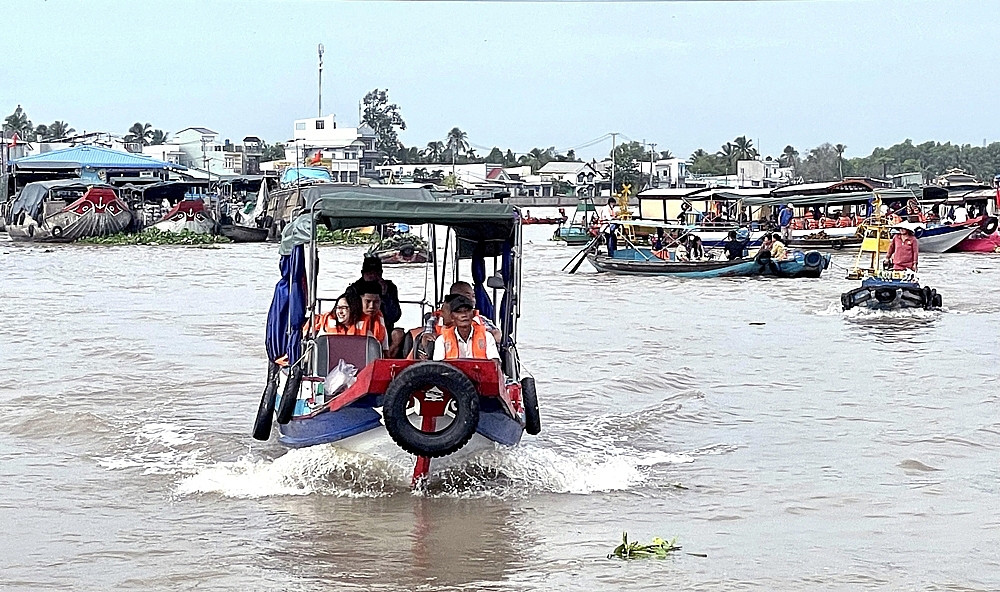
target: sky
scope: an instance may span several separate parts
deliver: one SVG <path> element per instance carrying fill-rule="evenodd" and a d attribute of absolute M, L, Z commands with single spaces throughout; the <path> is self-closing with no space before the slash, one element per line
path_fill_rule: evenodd
<path fill-rule="evenodd" d="M 699 147 L 712 151 L 738 135 L 747 135 L 767 154 L 777 156 L 788 143 L 802 152 L 823 142 L 847 144 L 846 156 L 861 156 L 908 138 L 976 144 L 1000 139 L 1000 1 L 873 0 L 680 2 L 385 2 L 308 0 L 200 1 L 4 0 L 0 16 L 0 118 L 22 105 L 35 125 L 62 119 L 78 130 L 123 132 L 137 120 L 168 131 L 204 125 L 235 141 L 254 134 L 272 143 L 292 137 L 292 120 L 317 114 L 317 44 L 324 43 L 323 112 L 337 114 L 338 125 L 356 126 L 359 100 L 373 88 L 387 88 L 408 126 L 399 136 L 404 145 L 424 147 L 458 125 L 482 155 L 493 146 L 524 153 L 534 147 L 575 148 L 581 157 L 603 157 L 612 148 L 610 139 L 584 146 L 612 131 L 684 157 Z"/>

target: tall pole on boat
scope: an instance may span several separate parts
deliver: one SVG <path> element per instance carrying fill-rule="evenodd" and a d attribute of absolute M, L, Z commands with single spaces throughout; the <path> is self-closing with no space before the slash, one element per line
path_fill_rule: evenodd
<path fill-rule="evenodd" d="M 613 141 L 613 148 L 611 154 L 611 188 L 610 186 L 609 196 L 614 196 L 615 178 L 615 161 L 616 139 L 617 133 L 611 133 Z"/>
<path fill-rule="evenodd" d="M 655 151 L 656 143 L 651 143 L 650 160 L 650 166 L 649 187 L 652 188 L 653 186 L 654 166 L 654 157 L 656 153 Z"/>
<path fill-rule="evenodd" d="M 323 61 L 323 57 L 325 49 L 323 44 L 321 42 L 318 46 L 318 55 L 319 59 L 318 68 L 318 117 L 322 118 L 323 115 L 322 110 L 322 83 Z"/>

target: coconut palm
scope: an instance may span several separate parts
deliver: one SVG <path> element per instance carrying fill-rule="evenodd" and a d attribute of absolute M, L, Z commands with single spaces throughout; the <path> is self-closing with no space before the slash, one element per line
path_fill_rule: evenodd
<path fill-rule="evenodd" d="M 150 145 L 161 145 L 165 143 L 168 139 L 169 133 L 159 129 L 155 129 L 152 133 L 150 143 Z"/>
<path fill-rule="evenodd" d="M 659 157 L 660 159 L 665 160 L 673 159 L 675 157 L 674 156 L 670 150 L 665 150 L 660 152 Z"/>
<path fill-rule="evenodd" d="M 730 169 L 734 164 L 738 154 L 738 149 L 735 143 L 728 142 L 723 145 L 717 155 L 726 162 L 726 173 L 730 174 Z"/>
<path fill-rule="evenodd" d="M 57 120 L 47 127 L 49 134 L 52 139 L 60 139 L 72 134 L 76 131 L 75 129 L 70 127 L 65 121 Z"/>
<path fill-rule="evenodd" d="M 151 145 L 149 141 L 153 134 L 150 123 L 143 124 L 139 122 L 136 122 L 129 128 L 128 133 L 123 139 L 127 142 L 137 143 L 144 146 Z"/>
<path fill-rule="evenodd" d="M 757 158 L 758 154 L 757 149 L 753 146 L 753 142 L 745 136 L 739 136 L 732 143 L 735 148 L 734 160 L 751 160 Z"/>
<path fill-rule="evenodd" d="M 18 105 L 14 113 L 6 117 L 4 121 L 6 129 L 10 132 L 16 132 L 21 139 L 25 140 L 29 140 L 33 137 L 34 129 L 32 123 L 27 117 L 21 106 Z"/>
<path fill-rule="evenodd" d="M 452 152 L 453 157 L 463 154 L 470 148 L 467 139 L 467 133 L 462 131 L 457 126 L 448 132 L 445 142 L 445 144 Z"/>
<path fill-rule="evenodd" d="M 834 147 L 837 153 L 838 159 L 838 167 L 840 178 L 842 179 L 844 178 L 843 169 L 843 154 L 846 149 L 846 145 L 841 144 L 837 143 Z"/>
<path fill-rule="evenodd" d="M 445 149 L 444 143 L 437 141 L 428 142 L 425 153 L 426 157 L 429 162 L 439 162 L 442 155 Z"/>
<path fill-rule="evenodd" d="M 778 158 L 781 165 L 785 167 L 794 167 L 797 161 L 799 154 L 797 150 L 790 145 L 786 145 L 781 156 Z"/>

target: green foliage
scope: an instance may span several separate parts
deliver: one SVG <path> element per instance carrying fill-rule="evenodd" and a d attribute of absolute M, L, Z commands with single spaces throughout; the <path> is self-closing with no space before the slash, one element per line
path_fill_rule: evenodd
<path fill-rule="evenodd" d="M 150 142 L 151 145 L 161 145 L 165 143 L 168 139 L 169 133 L 159 129 L 153 130 Z"/>
<path fill-rule="evenodd" d="M 371 244 L 378 241 L 378 235 L 374 233 L 362 233 L 355 229 L 330 231 L 326 226 L 319 225 L 316 231 L 316 241 L 321 244 L 342 245 L 356 245 Z"/>
<path fill-rule="evenodd" d="M 125 142 L 129 142 L 138 143 L 144 146 L 150 145 L 150 140 L 153 135 L 152 125 L 148 123 L 143 124 L 139 122 L 135 122 L 129 129 L 127 135 L 123 138 Z"/>
<path fill-rule="evenodd" d="M 148 228 L 141 232 L 131 234 L 125 233 L 96 237 L 85 237 L 77 240 L 76 243 L 94 245 L 146 245 L 150 246 L 167 245 L 206 245 L 232 242 L 226 236 L 196 233 L 186 230 L 179 233 L 166 232 L 155 228 Z"/>
<path fill-rule="evenodd" d="M 60 139 L 76 131 L 63 121 L 58 120 L 48 125 L 41 124 L 35 128 L 35 134 L 37 139 L 41 141 L 52 141 Z"/>
<path fill-rule="evenodd" d="M 709 153 L 702 149 L 697 149 L 689 159 L 689 171 L 694 174 L 707 175 L 722 175 L 727 174 L 728 166 L 727 162 L 717 154 Z"/>
<path fill-rule="evenodd" d="M 14 113 L 6 117 L 4 121 L 7 132 L 16 132 L 20 138 L 25 141 L 35 141 L 34 126 L 20 105 L 17 105 Z"/>
<path fill-rule="evenodd" d="M 796 173 L 801 176 L 807 181 L 833 181 L 841 179 L 840 170 L 841 157 L 836 147 L 827 142 L 810 150 L 807 156 L 796 169 Z"/>
<path fill-rule="evenodd" d="M 453 127 L 448 133 L 445 141 L 445 145 L 450 152 L 455 157 L 463 155 L 470 148 L 467 140 L 468 134 L 457 127 Z"/>
<path fill-rule="evenodd" d="M 265 144 L 262 151 L 261 161 L 268 161 L 281 160 L 285 158 L 285 145 L 281 143 L 277 143 L 270 145 Z"/>
<path fill-rule="evenodd" d="M 639 160 L 646 160 L 647 152 L 641 143 L 633 141 L 620 144 L 614 148 L 611 155 L 615 165 L 615 185 L 612 189 L 613 193 L 619 191 L 622 185 L 631 184 L 633 193 L 639 190 L 644 176 L 640 174 Z"/>
<path fill-rule="evenodd" d="M 487 156 L 485 160 L 487 163 L 498 164 L 504 164 L 505 160 L 504 154 L 498 147 L 494 147 Z"/>
<path fill-rule="evenodd" d="M 363 102 L 364 108 L 362 122 L 374 130 L 377 138 L 377 148 L 390 157 L 394 156 L 401 146 L 398 138 L 397 129 L 406 130 L 406 125 L 399 111 L 398 105 L 389 103 L 388 96 L 388 89 L 382 90 L 377 88 L 364 95 Z"/>
<path fill-rule="evenodd" d="M 646 545 L 636 542 L 629 542 L 627 538 L 627 532 L 622 532 L 622 543 L 614 549 L 612 553 L 608 555 L 608 559 L 616 557 L 622 559 L 634 559 L 655 557 L 658 558 L 665 558 L 671 553 L 680 550 L 680 546 L 676 545 L 676 538 L 667 541 L 658 537 L 653 538 L 651 545 Z"/>
<path fill-rule="evenodd" d="M 413 245 L 416 249 L 428 249 L 428 244 L 424 239 L 418 235 L 410 233 L 399 233 L 380 241 L 372 250 L 395 249 L 407 244 Z"/>
<path fill-rule="evenodd" d="M 558 179 L 553 179 L 552 184 L 552 192 L 554 196 L 563 195 L 573 195 L 573 188 L 572 184 L 566 181 Z"/>

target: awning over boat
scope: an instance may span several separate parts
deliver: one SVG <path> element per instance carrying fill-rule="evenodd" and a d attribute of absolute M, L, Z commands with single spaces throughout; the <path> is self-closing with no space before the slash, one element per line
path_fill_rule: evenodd
<path fill-rule="evenodd" d="M 110 185 L 92 182 L 80 179 L 63 179 L 59 180 L 44 181 L 28 183 L 11 204 L 10 219 L 24 211 L 28 216 L 35 217 L 41 212 L 43 203 L 51 190 L 84 191 L 92 187 L 114 188 Z"/>
<path fill-rule="evenodd" d="M 357 228 L 392 223 L 403 223 L 411 225 L 433 224 L 447 226 L 455 230 L 458 236 L 473 241 L 502 241 L 511 238 L 517 221 L 517 213 L 512 205 L 505 203 L 466 202 L 438 199 L 425 189 L 417 190 L 402 199 L 397 193 L 388 191 L 380 195 L 372 186 L 365 191 L 332 191 L 322 185 L 301 188 L 307 211 L 293 220 L 283 231 L 280 249 L 281 254 L 289 254 L 295 245 L 306 244 L 312 236 L 311 216 L 315 216 L 316 223 L 326 225 L 330 230 Z"/>
<path fill-rule="evenodd" d="M 880 196 L 883 202 L 887 204 L 896 201 L 904 202 L 917 196 L 910 189 L 889 189 L 884 190 L 814 195 L 795 195 L 742 197 L 744 204 L 755 207 L 764 206 L 778 206 L 789 203 L 797 207 L 817 205 L 857 203 L 864 203 L 874 199 L 875 195 Z"/>

